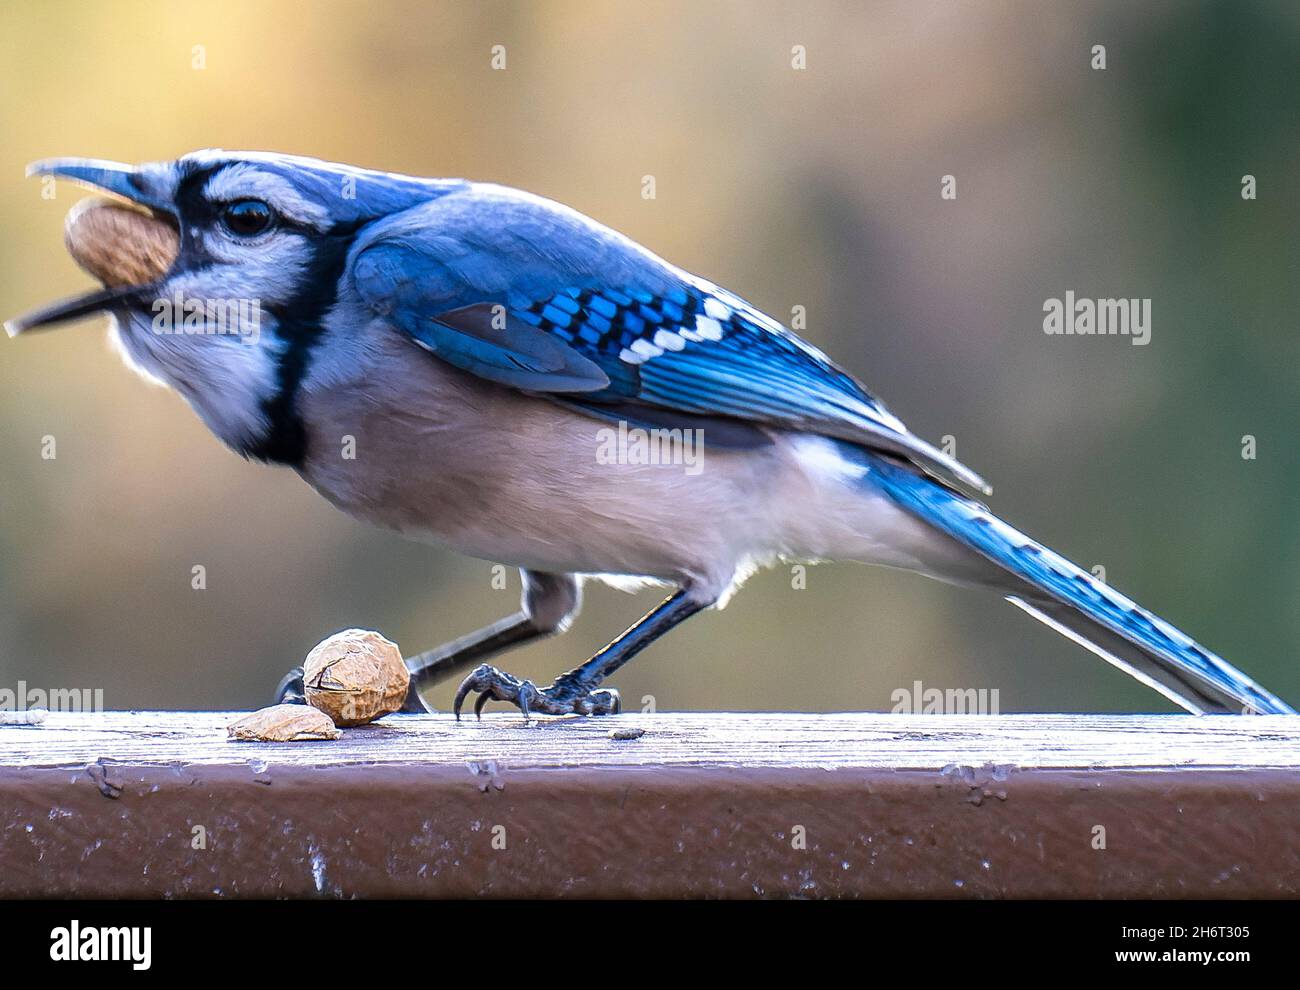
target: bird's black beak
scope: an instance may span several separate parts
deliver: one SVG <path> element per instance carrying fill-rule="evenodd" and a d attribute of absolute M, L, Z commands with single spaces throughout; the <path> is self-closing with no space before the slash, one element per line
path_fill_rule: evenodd
<path fill-rule="evenodd" d="M 53 158 L 32 163 L 26 170 L 27 177 L 48 176 L 73 181 L 116 195 L 152 210 L 173 214 L 174 206 L 168 193 L 161 190 L 148 167 L 142 168 L 109 161 L 79 158 Z"/>
<path fill-rule="evenodd" d="M 122 197 L 155 213 L 174 218 L 176 209 L 170 198 L 161 190 L 150 172 L 129 165 L 108 161 L 78 158 L 56 158 L 34 162 L 25 170 L 28 176 L 50 176 L 73 181 Z M 31 330 L 45 328 L 95 314 L 118 304 L 127 304 L 156 295 L 156 284 L 103 288 L 45 306 L 5 322 L 5 331 L 12 337 Z"/>

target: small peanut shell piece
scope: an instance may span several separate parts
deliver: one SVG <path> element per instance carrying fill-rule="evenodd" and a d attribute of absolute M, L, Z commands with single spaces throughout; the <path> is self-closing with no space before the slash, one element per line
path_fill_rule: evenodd
<path fill-rule="evenodd" d="M 409 673 L 397 646 L 375 631 L 349 629 L 331 636 L 312 649 L 304 663 L 305 696 L 309 704 L 329 715 L 337 726 L 361 725 L 402 708 L 409 685 Z"/>
<path fill-rule="evenodd" d="M 342 734 L 325 714 L 309 706 L 300 704 L 281 704 L 262 709 L 237 719 L 228 725 L 228 735 L 236 740 L 282 742 L 339 739 Z"/>
<path fill-rule="evenodd" d="M 65 244 L 73 259 L 88 273 L 110 287 L 147 284 L 159 278 L 169 270 L 178 255 L 179 239 L 174 227 L 152 215 L 110 200 L 90 199 L 79 202 L 69 213 L 65 223 Z"/>

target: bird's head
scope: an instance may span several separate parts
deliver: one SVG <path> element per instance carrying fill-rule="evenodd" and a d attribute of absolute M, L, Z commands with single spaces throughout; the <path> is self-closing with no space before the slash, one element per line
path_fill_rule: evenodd
<path fill-rule="evenodd" d="M 5 324 L 11 336 L 105 311 L 115 318 L 119 340 L 128 357 L 143 371 L 180 391 L 219 436 L 247 455 L 290 461 L 289 453 L 275 448 L 295 441 L 274 436 L 294 427 L 279 422 L 304 354 L 319 339 L 324 319 L 334 304 L 350 245 L 365 226 L 465 186 L 460 180 L 428 179 L 367 170 L 298 156 L 208 150 L 167 161 L 134 166 L 96 160 L 68 158 L 43 160 L 30 166 L 27 174 L 75 181 L 124 199 L 174 230 L 175 255 L 160 273 L 141 282 L 117 284 L 33 311 Z"/>
<path fill-rule="evenodd" d="M 151 295 L 169 297 L 177 290 L 200 299 L 235 297 L 256 299 L 273 312 L 292 305 L 338 257 L 361 227 L 378 219 L 402 211 L 463 185 L 459 180 L 426 179 L 373 171 L 298 156 L 253 152 L 239 153 L 211 150 L 192 153 L 172 161 L 131 165 L 81 158 L 48 159 L 30 165 L 27 174 L 74 181 L 128 200 L 178 230 L 180 250 L 163 278 L 145 285 L 121 286 L 99 305 L 87 296 L 45 308 L 9 322 L 11 335 L 59 323 L 140 298 L 152 303 Z"/>

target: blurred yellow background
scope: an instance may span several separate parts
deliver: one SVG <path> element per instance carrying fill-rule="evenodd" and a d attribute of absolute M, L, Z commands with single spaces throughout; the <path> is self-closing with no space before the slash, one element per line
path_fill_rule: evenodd
<path fill-rule="evenodd" d="M 506 182 L 572 205 L 789 322 L 792 306 L 807 307 L 807 337 L 856 374 L 923 438 L 955 437 L 957 455 L 995 484 L 994 510 L 1186 630 L 1293 703 L 1300 703 L 1300 340 L 1296 300 L 1300 206 L 1300 8 L 1288 3 L 575 3 L 9 2 L 0 9 L 0 316 L 90 287 L 61 248 L 62 216 L 83 193 L 65 185 L 47 202 L 24 164 L 54 154 L 150 161 L 208 146 L 305 154 L 389 170 Z M 491 565 L 366 528 L 331 509 L 290 472 L 246 463 L 220 446 L 176 396 L 138 381 L 107 349 L 102 321 L 0 344 L 0 687 L 103 687 L 108 707 L 240 708 L 265 704 L 279 675 L 327 633 L 353 624 L 379 629 L 412 654 L 515 610 L 519 579 L 493 591 Z M 660 709 L 889 709 L 892 690 L 911 686 L 998 688 L 1002 710 L 1170 710 L 1162 699 L 992 597 L 904 574 L 825 564 L 795 591 L 788 568 L 756 576 L 726 610 L 691 620 L 614 678 L 631 709 L 651 694 Z M 509 656 L 502 667 L 542 682 L 591 654 L 657 600 L 590 586 L 585 611 L 570 634 Z M 1044 335 L 1042 303 L 1065 294 L 1152 298 L 1152 341 Z M 1257 176 L 1258 200 L 1241 199 L 1242 175 Z M 208 590 L 191 590 L 193 565 L 206 566 Z M 956 177 L 957 200 L 940 198 L 942 176 Z M 1106 45 L 1106 69 L 1090 68 L 1095 44 Z M 57 459 L 41 459 L 43 436 L 56 437 Z M 505 45 L 506 69 L 491 68 L 493 45 Z M 792 68 L 794 45 L 806 46 L 807 69 Z M 656 199 L 641 198 L 644 175 L 655 176 Z M 1241 457 L 1246 434 L 1257 438 L 1257 458 Z"/>

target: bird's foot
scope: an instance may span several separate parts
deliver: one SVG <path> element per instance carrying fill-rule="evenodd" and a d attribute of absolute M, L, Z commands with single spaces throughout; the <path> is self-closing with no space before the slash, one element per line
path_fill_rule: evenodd
<path fill-rule="evenodd" d="M 483 708 L 490 699 L 514 703 L 527 719 L 534 712 L 559 715 L 572 714 L 591 715 L 618 714 L 621 709 L 619 694 L 611 689 L 595 690 L 581 678 L 566 674 L 559 676 L 552 685 L 539 689 L 530 681 L 520 679 L 489 664 L 481 664 L 462 681 L 455 696 L 452 710 L 459 721 L 462 704 L 471 692 L 478 692 L 474 705 L 474 713 L 480 717 Z"/>
<path fill-rule="evenodd" d="M 274 704 L 306 704 L 304 679 L 305 673 L 303 666 L 297 666 L 289 670 L 280 681 L 276 689 Z"/>

